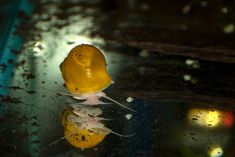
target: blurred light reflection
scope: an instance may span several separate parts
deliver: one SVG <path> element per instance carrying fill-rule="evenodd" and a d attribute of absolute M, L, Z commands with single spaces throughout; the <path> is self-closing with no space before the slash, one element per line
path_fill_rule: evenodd
<path fill-rule="evenodd" d="M 214 127 L 212 126 L 217 126 L 221 121 L 221 115 L 220 117 L 221 113 L 221 112 L 213 110 L 209 110 L 211 111 L 208 111 L 206 115 L 205 114 L 204 122 L 206 125 L 210 126 Z"/>
<path fill-rule="evenodd" d="M 191 67 L 195 69 L 196 69 L 200 68 L 200 64 L 198 60 L 188 59 L 186 59 L 185 62 L 186 65 Z"/>
<path fill-rule="evenodd" d="M 225 126 L 230 127 L 233 125 L 234 121 L 234 116 L 232 112 L 228 111 L 229 112 L 225 112 L 223 118 L 223 122 Z"/>
<path fill-rule="evenodd" d="M 232 112 L 224 112 L 219 110 L 211 109 L 201 109 L 193 108 L 195 109 L 190 109 L 188 113 L 188 120 L 191 125 L 196 125 L 204 127 L 212 127 L 223 126 L 230 127 L 232 126 L 234 121 L 233 114 Z"/>

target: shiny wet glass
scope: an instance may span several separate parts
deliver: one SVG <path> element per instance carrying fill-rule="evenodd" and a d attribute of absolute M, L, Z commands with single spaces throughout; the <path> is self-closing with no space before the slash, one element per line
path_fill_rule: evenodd
<path fill-rule="evenodd" d="M 2 82 L 1 87 L 2 92 L 0 97 L 1 103 L 1 154 L 9 156 L 46 156 L 50 157 L 57 156 L 65 157 L 70 156 L 164 156 L 208 156 L 212 157 L 229 156 L 234 156 L 234 73 L 234 64 L 226 63 L 205 61 L 193 58 L 158 54 L 156 52 L 129 46 L 118 41 L 108 40 L 106 36 L 102 36 L 99 32 L 104 31 L 103 25 L 107 18 L 97 6 L 96 2 L 80 5 L 72 1 L 66 5 L 59 1 L 52 2 L 42 1 L 31 17 L 32 23 L 27 25 L 21 25 L 18 33 L 25 35 L 25 41 L 21 50 L 10 49 L 12 54 L 16 54 L 16 58 L 8 58 L 1 61 Z M 72 48 L 83 43 L 91 44 L 100 48 L 106 57 L 108 71 L 115 83 L 105 90 L 108 95 L 136 111 L 134 113 L 115 104 L 101 105 L 103 112 L 102 117 L 112 120 L 105 121 L 106 126 L 118 133 L 126 135 L 136 133 L 130 137 L 120 137 L 113 134 L 107 135 L 103 141 L 94 148 L 82 150 L 72 146 L 63 139 L 48 147 L 52 142 L 64 136 L 63 127 L 61 123 L 61 115 L 66 105 L 75 101 L 68 96 L 60 94 L 59 92 L 67 92 L 62 77 L 59 66 Z M 10 79 L 5 77 L 12 68 Z M 119 23 L 123 28 L 126 23 Z"/>

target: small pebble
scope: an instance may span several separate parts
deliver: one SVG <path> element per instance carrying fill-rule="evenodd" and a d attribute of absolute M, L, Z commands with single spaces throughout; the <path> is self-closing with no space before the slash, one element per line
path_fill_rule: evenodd
<path fill-rule="evenodd" d="M 142 50 L 141 52 L 140 50 L 139 56 L 144 57 L 142 58 L 146 58 L 150 56 L 149 52 L 146 50 Z"/>
<path fill-rule="evenodd" d="M 186 65 L 192 65 L 194 62 L 194 60 L 190 59 L 186 59 L 185 62 Z"/>
<path fill-rule="evenodd" d="M 130 103 L 131 102 L 134 100 L 132 97 L 129 97 L 125 100 Z"/>
<path fill-rule="evenodd" d="M 228 8 L 224 7 L 222 8 L 221 9 L 221 10 L 223 14 L 227 14 L 228 12 Z"/>
<path fill-rule="evenodd" d="M 125 116 L 127 120 L 130 120 L 132 116 L 132 114 L 126 114 Z"/>
<path fill-rule="evenodd" d="M 232 23 L 225 25 L 223 29 L 224 31 L 224 33 L 229 34 L 233 33 L 235 28 L 234 29 L 234 24 Z"/>
<path fill-rule="evenodd" d="M 203 7 L 207 7 L 208 5 L 207 1 L 201 1 L 201 6 Z"/>
<path fill-rule="evenodd" d="M 191 75 L 186 74 L 184 75 L 183 76 L 184 81 L 190 81 L 191 79 Z"/>
<path fill-rule="evenodd" d="M 198 60 L 188 59 L 186 59 L 185 62 L 185 64 L 192 67 L 196 69 L 200 68 L 200 64 Z"/>
<path fill-rule="evenodd" d="M 183 12 L 181 13 L 185 15 L 188 14 L 191 9 L 191 5 L 188 4 L 183 7 L 181 12 Z"/>

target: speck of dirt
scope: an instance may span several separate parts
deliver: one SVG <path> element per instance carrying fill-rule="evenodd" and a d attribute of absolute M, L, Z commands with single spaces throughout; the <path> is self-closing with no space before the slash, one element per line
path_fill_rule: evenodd
<path fill-rule="evenodd" d="M 35 46 L 42 51 L 44 49 L 42 45 L 37 45 L 39 46 Z M 45 63 L 45 62 L 44 61 L 44 63 Z"/>
<path fill-rule="evenodd" d="M 16 50 L 12 49 L 11 51 L 14 55 L 18 55 L 22 52 L 20 50 Z"/>
<path fill-rule="evenodd" d="M 198 118 L 192 118 L 192 120 L 198 120 Z"/>
<path fill-rule="evenodd" d="M 62 94 L 58 93 L 55 94 L 58 96 L 62 96 Z"/>
<path fill-rule="evenodd" d="M 35 94 L 36 92 L 37 91 L 29 90 L 25 92 L 29 93 L 27 94 Z"/>
<path fill-rule="evenodd" d="M 38 135 L 38 131 L 34 131 L 29 134 L 32 136 L 37 136 Z"/>
<path fill-rule="evenodd" d="M 8 59 L 8 64 L 14 64 L 14 60 L 12 59 Z"/>
<path fill-rule="evenodd" d="M 8 95 L 0 95 L 0 101 L 1 103 L 6 104 L 10 103 L 15 104 L 21 103 L 23 102 L 19 99 L 21 98 L 12 97 Z"/>
<path fill-rule="evenodd" d="M 81 141 L 85 141 L 85 136 L 83 135 L 81 139 L 83 140 Z"/>
<path fill-rule="evenodd" d="M 17 16 L 18 18 L 23 19 L 29 19 L 30 18 L 24 11 L 20 10 Z"/>
<path fill-rule="evenodd" d="M 16 74 L 12 72 L 11 75 L 11 77 L 12 79 L 15 75 Z"/>
<path fill-rule="evenodd" d="M 196 138 L 192 136 L 191 138 L 195 141 L 197 141 L 197 139 Z"/>
<path fill-rule="evenodd" d="M 29 119 L 27 116 L 24 115 L 19 117 L 14 118 L 16 123 L 22 124 L 20 123 L 25 123 L 30 120 Z"/>
<path fill-rule="evenodd" d="M 40 140 L 36 140 L 31 142 L 34 144 L 40 143 Z"/>
<path fill-rule="evenodd" d="M 195 133 L 190 133 L 190 135 L 195 135 Z"/>
<path fill-rule="evenodd" d="M 74 44 L 76 42 L 67 41 L 67 44 L 70 45 Z"/>
<path fill-rule="evenodd" d="M 0 85 L 0 88 L 3 88 L 16 91 L 17 90 L 23 90 L 29 94 L 34 94 L 37 92 L 33 90 L 26 90 L 23 88 L 19 86 L 8 86 Z"/>
<path fill-rule="evenodd" d="M 16 135 L 15 137 L 18 139 L 23 139 L 28 137 L 30 135 L 25 131 L 23 132 L 22 132 Z"/>
<path fill-rule="evenodd" d="M 13 90 L 21 90 L 24 89 L 19 86 L 8 86 L 0 85 L 0 88 L 3 88 Z"/>
<path fill-rule="evenodd" d="M 33 116 L 29 119 L 33 119 L 37 120 L 37 116 L 35 116 L 37 115 Z M 32 103 L 31 105 L 33 105 Z"/>
<path fill-rule="evenodd" d="M 6 72 L 5 71 L 7 67 L 7 65 L 3 63 L 1 64 L 0 65 L 0 69 L 2 72 Z"/>
<path fill-rule="evenodd" d="M 38 127 L 41 126 L 36 122 L 34 122 L 30 125 Z"/>
<path fill-rule="evenodd" d="M 27 80 L 35 78 L 35 75 L 30 73 L 24 73 L 22 74 L 23 78 L 27 79 Z"/>
<path fill-rule="evenodd" d="M 16 63 L 16 65 L 17 67 L 22 66 L 27 62 L 24 60 L 21 61 Z"/>
<path fill-rule="evenodd" d="M 24 89 L 19 86 L 8 86 L 7 88 L 11 90 L 22 90 Z"/>

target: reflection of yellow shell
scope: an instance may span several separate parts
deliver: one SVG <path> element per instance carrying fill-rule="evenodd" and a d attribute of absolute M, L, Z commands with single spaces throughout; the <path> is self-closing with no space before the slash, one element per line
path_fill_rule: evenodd
<path fill-rule="evenodd" d="M 112 81 L 111 78 L 107 72 L 106 68 L 106 64 L 104 56 L 100 50 L 93 46 L 91 45 L 83 44 L 73 48 L 63 62 L 61 63 L 60 68 L 63 77 L 65 81 L 66 86 L 69 91 L 73 93 L 83 94 L 88 93 L 95 93 L 101 91 L 105 88 L 110 85 Z"/>
<path fill-rule="evenodd" d="M 69 122 L 67 118 L 70 114 L 74 114 L 71 111 L 67 110 L 65 110 L 62 115 L 62 123 L 64 127 L 64 132 L 66 139 L 72 146 L 83 149 L 86 148 L 90 148 L 94 147 L 101 142 L 102 142 L 106 135 L 107 134 L 101 133 L 99 133 L 91 131 L 84 129 L 79 129 L 79 126 L 76 124 L 70 121 Z"/>

